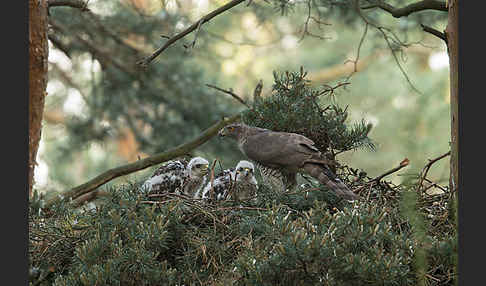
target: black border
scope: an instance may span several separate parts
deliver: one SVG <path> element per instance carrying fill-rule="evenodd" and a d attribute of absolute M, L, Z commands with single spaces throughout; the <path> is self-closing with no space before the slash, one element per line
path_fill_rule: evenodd
<path fill-rule="evenodd" d="M 5 268 L 2 272 L 4 276 L 2 284 L 17 285 L 28 285 L 28 153 L 28 90 L 29 28 L 28 24 L 29 16 L 29 8 L 28 1 L 13 1 L 3 7 L 4 16 L 1 21 L 3 39 L 2 44 L 2 66 L 5 71 L 2 76 L 2 106 L 4 111 L 0 120 L 2 124 L 2 147 L 4 162 L 2 181 L 2 191 L 4 195 L 2 202 L 1 215 L 3 221 L 2 244 L 4 251 Z"/>
<path fill-rule="evenodd" d="M 483 164 L 472 163 L 471 157 L 481 160 L 485 157 L 483 134 L 485 130 L 484 123 L 485 110 L 486 105 L 482 104 L 484 96 L 484 47 L 482 43 L 484 11 L 479 4 L 484 7 L 484 1 L 475 1 L 459 0 L 459 76 L 459 95 L 458 99 L 459 111 L 459 155 L 458 220 L 459 241 L 458 246 L 458 263 L 459 285 L 484 285 L 484 237 L 483 233 L 484 225 L 483 219 L 485 206 L 484 193 L 481 182 L 476 182 L 485 177 Z M 467 8 L 464 3 L 470 4 Z"/>

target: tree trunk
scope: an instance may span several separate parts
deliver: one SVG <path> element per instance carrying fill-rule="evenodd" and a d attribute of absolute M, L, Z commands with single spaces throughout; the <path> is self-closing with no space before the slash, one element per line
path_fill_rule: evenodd
<path fill-rule="evenodd" d="M 459 178 L 458 163 L 458 138 L 459 134 L 458 129 L 458 99 L 459 95 L 458 84 L 458 4 L 458 0 L 448 0 L 448 23 L 445 32 L 446 33 L 449 59 L 450 73 L 450 96 L 451 130 L 451 146 L 450 169 L 450 179 L 449 183 L 451 192 L 457 190 Z"/>
<path fill-rule="evenodd" d="M 48 64 L 47 66 L 48 54 L 47 27 L 48 20 L 47 17 L 47 0 L 29 0 L 29 163 L 28 179 L 29 195 L 30 198 L 34 181 L 34 172 L 36 164 L 36 157 L 39 144 L 41 138 L 42 118 L 46 93 Z"/>

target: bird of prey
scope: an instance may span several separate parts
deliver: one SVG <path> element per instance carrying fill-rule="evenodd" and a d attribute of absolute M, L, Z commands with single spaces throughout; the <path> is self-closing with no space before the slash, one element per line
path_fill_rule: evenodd
<path fill-rule="evenodd" d="M 312 140 L 300 134 L 284 132 L 277 132 L 267 129 L 249 126 L 243 123 L 229 124 L 218 133 L 220 137 L 229 137 L 235 139 L 241 152 L 257 164 L 267 185 L 283 185 L 285 190 L 294 188 L 297 183 L 296 177 L 297 173 L 304 173 L 313 177 L 336 193 L 336 195 L 348 200 L 354 200 L 360 197 L 354 193 L 330 170 L 328 166 L 331 162 L 325 158 L 315 146 Z"/>
<path fill-rule="evenodd" d="M 193 197 L 196 192 L 205 185 L 207 178 L 209 162 L 205 159 L 201 157 L 194 157 L 189 162 L 185 159 L 170 161 L 155 170 L 151 177 L 144 182 L 142 189 L 149 194 L 168 193 L 182 194 Z"/>
<path fill-rule="evenodd" d="M 209 182 L 202 191 L 201 196 L 204 199 L 208 199 L 213 196 L 217 200 L 221 200 L 230 199 L 238 201 L 245 200 L 255 197 L 258 185 L 258 184 L 254 175 L 255 171 L 254 165 L 250 161 L 241 160 L 235 168 L 225 169 L 214 178 L 213 183 Z M 214 193 L 210 193 L 212 188 Z M 200 196 L 197 193 L 196 197 Z"/>

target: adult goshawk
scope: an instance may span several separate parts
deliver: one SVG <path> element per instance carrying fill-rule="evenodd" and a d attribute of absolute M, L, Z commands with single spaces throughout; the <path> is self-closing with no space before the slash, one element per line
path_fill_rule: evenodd
<path fill-rule="evenodd" d="M 260 169 L 263 178 L 268 185 L 283 185 L 284 189 L 292 189 L 297 185 L 296 176 L 298 172 L 308 174 L 327 186 L 339 196 L 348 200 L 354 200 L 360 197 L 352 192 L 328 167 L 329 162 L 314 145 L 312 140 L 300 134 L 283 132 L 275 132 L 267 129 L 249 126 L 241 123 L 228 125 L 219 132 L 219 136 L 232 138 L 237 141 L 239 148 L 249 159 L 254 161 Z"/>

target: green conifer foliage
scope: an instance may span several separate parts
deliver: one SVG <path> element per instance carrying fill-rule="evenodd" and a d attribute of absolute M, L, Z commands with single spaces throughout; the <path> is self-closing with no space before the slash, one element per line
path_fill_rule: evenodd
<path fill-rule="evenodd" d="M 291 72 L 287 71 L 282 73 L 274 72 L 274 82 L 271 95 L 254 101 L 253 108 L 243 112 L 243 121 L 250 125 L 269 129 L 274 131 L 291 132 L 301 134 L 309 138 L 315 142 L 317 148 L 323 152 L 334 154 L 363 147 L 374 150 L 376 146 L 368 136 L 372 126 L 363 120 L 348 127 L 346 121 L 348 114 L 347 108 L 343 108 L 334 103 L 325 104 L 323 96 L 331 91 L 325 88 L 317 89 L 310 86 L 310 81 L 305 78 L 307 74 L 302 68 L 297 72 Z"/>
<path fill-rule="evenodd" d="M 426 215 L 431 207 L 449 201 L 449 195 L 432 198 L 424 194 L 418 194 L 413 205 L 423 221 L 422 228 L 425 232 L 419 237 L 409 208 L 401 211 L 402 194 L 408 190 L 403 186 L 396 186 L 386 183 L 367 185 L 365 180 L 355 180 L 356 184 L 367 187 L 361 194 L 366 199 L 352 204 L 336 204 L 319 190 L 309 188 L 279 196 L 262 185 L 256 201 L 205 203 L 197 200 L 170 194 L 156 201 L 139 191 L 140 184 L 123 185 L 107 190 L 110 195 L 103 198 L 95 209 L 82 211 L 59 204 L 49 210 L 39 211 L 40 201 L 31 201 L 29 217 L 29 261 L 31 269 L 39 269 L 40 275 L 32 278 L 33 284 L 45 277 L 40 285 L 281 285 L 417 285 L 422 270 L 417 269 L 416 256 L 419 252 L 426 253 L 427 263 L 423 271 L 428 285 L 454 285 L 457 253 L 457 238 L 454 232 L 440 232 L 446 226 L 436 227 L 436 219 Z M 434 209 L 435 214 L 441 217 L 448 214 L 448 207 Z M 447 220 L 442 222 L 453 230 L 453 223 Z"/>

